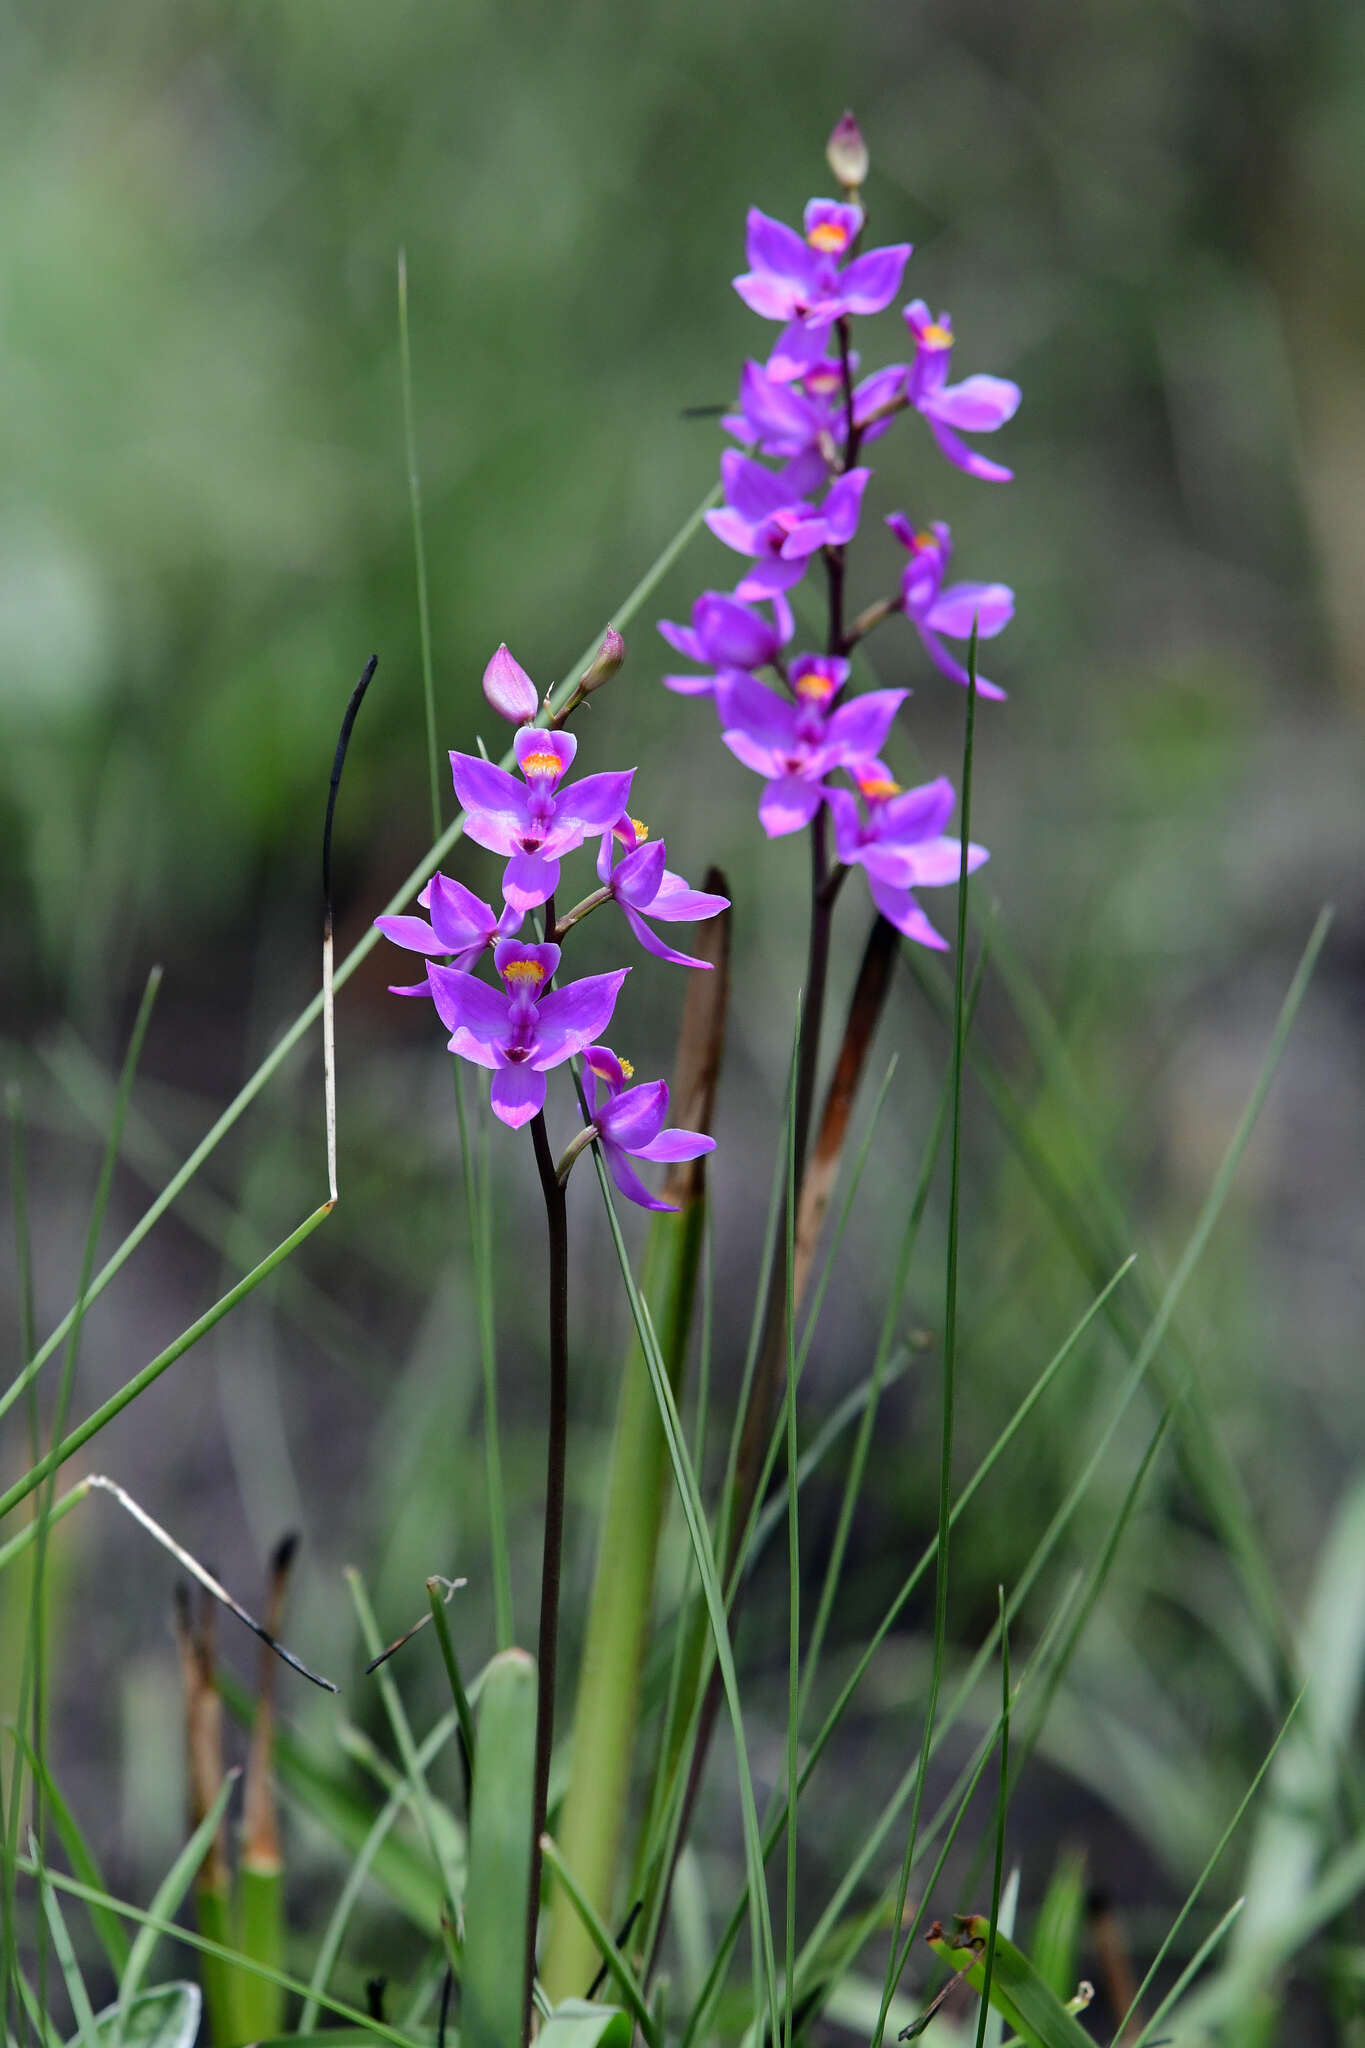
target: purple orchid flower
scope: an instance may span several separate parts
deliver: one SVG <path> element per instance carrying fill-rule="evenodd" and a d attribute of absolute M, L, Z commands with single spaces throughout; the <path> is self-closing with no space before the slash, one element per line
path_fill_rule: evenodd
<path fill-rule="evenodd" d="M 902 512 L 887 516 L 886 524 L 906 548 L 910 557 L 901 578 L 901 608 L 915 626 L 928 656 L 941 673 L 966 688 L 970 681 L 967 669 L 941 645 L 940 634 L 969 641 L 975 623 L 978 639 L 994 637 L 1009 623 L 1014 611 L 1014 591 L 1000 583 L 965 582 L 942 587 L 952 552 L 951 529 L 938 521 L 927 531 L 916 531 Z M 975 685 L 980 696 L 1002 701 L 1008 693 L 978 673 Z"/>
<path fill-rule="evenodd" d="M 584 1061 L 592 1077 L 590 1092 L 591 1119 L 610 1175 L 622 1194 L 645 1209 L 668 1212 L 677 1207 L 652 1196 L 626 1160 L 628 1155 L 656 1162 L 670 1163 L 691 1160 L 714 1149 L 715 1139 L 699 1132 L 663 1128 L 669 1105 L 669 1088 L 663 1080 L 626 1087 L 634 1069 L 603 1045 L 588 1047 Z"/>
<path fill-rule="evenodd" d="M 428 970 L 437 1011 L 450 1032 L 449 1050 L 492 1071 L 491 1106 L 500 1120 L 515 1130 L 531 1120 L 543 1107 L 546 1091 L 545 1072 L 583 1051 L 607 1027 L 628 968 L 592 977 L 554 989 L 548 989 L 561 957 L 557 945 L 527 945 L 508 938 L 495 947 L 494 963 L 505 987 L 500 991 L 470 975 L 433 964 Z"/>
<path fill-rule="evenodd" d="M 822 778 L 838 766 L 847 766 L 876 757 L 907 691 L 887 690 L 867 693 L 834 711 L 830 709 L 851 672 L 848 661 L 834 656 L 802 655 L 791 664 L 790 681 L 796 702 L 791 702 L 747 675 L 721 677 L 715 694 L 724 743 L 745 766 L 768 778 L 759 803 L 759 819 L 769 838 L 800 830 L 814 818 L 827 794 Z"/>
<path fill-rule="evenodd" d="M 848 436 L 848 409 L 843 400 L 843 377 L 840 362 L 828 357 L 811 365 L 798 384 L 780 381 L 756 361 L 748 360 L 742 373 L 737 412 L 724 417 L 721 424 L 732 436 L 770 457 L 786 461 L 788 480 L 805 492 L 817 490 L 836 464 L 837 452 Z M 864 445 L 878 438 L 892 423 L 887 407 L 905 403 L 906 365 L 897 363 L 877 372 L 853 387 L 853 417 Z M 851 365 L 856 368 L 857 354 L 850 356 Z"/>
<path fill-rule="evenodd" d="M 650 929 L 646 918 L 668 923 L 704 921 L 729 907 L 729 899 L 720 895 L 691 889 L 682 877 L 666 869 L 666 847 L 663 841 L 648 842 L 647 827 L 628 816 L 619 821 L 613 833 L 603 835 L 597 865 L 599 880 L 612 894 L 638 942 L 655 957 L 692 968 L 711 969 L 712 963 L 672 949 Z M 630 850 L 615 864 L 615 842 L 619 837 Z"/>
<path fill-rule="evenodd" d="M 932 925 L 912 894 L 915 887 L 945 885 L 959 881 L 961 870 L 961 840 L 943 834 L 956 800 L 951 784 L 944 778 L 904 791 L 881 760 L 864 763 L 853 775 L 866 808 L 861 812 L 851 792 L 834 786 L 826 793 L 834 820 L 837 857 L 843 865 L 862 865 L 875 906 L 904 935 L 935 950 L 947 950 L 947 943 Z M 970 874 L 989 857 L 986 848 L 969 842 L 966 868 Z"/>
<path fill-rule="evenodd" d="M 1012 381 L 978 373 L 953 386 L 948 384 L 954 340 L 950 316 L 945 312 L 933 321 L 926 303 L 918 299 L 905 308 L 904 316 L 917 350 L 907 375 L 906 394 L 909 404 L 924 415 L 943 455 L 958 468 L 983 480 L 1012 481 L 1013 471 L 980 455 L 960 439 L 960 432 L 993 432 L 1012 418 L 1021 400 L 1020 388 Z"/>
<path fill-rule="evenodd" d="M 781 647 L 792 637 L 795 622 L 783 591 L 771 592 L 774 614 L 773 624 L 735 598 L 718 592 L 706 591 L 693 604 L 690 627 L 659 620 L 657 628 L 669 644 L 691 661 L 708 665 L 713 672 L 702 675 L 669 674 L 662 678 L 664 685 L 680 695 L 712 695 L 720 672 L 758 669 L 774 661 Z"/>
<path fill-rule="evenodd" d="M 477 843 L 507 858 L 502 889 L 507 902 L 522 913 L 544 902 L 558 886 L 560 855 L 579 847 L 585 836 L 610 829 L 627 805 L 633 770 L 587 776 L 562 795 L 558 786 L 575 758 L 577 742 L 571 734 L 524 726 L 515 735 L 514 750 L 525 784 L 504 770 L 476 756 L 453 752 L 450 756 L 456 794 L 466 813 L 465 833 Z"/>
<path fill-rule="evenodd" d="M 396 945 L 432 957 L 447 959 L 452 971 L 469 973 L 488 946 L 520 930 L 524 913 L 507 903 L 500 915 L 460 883 L 437 872 L 416 899 L 429 912 L 430 922 L 411 915 L 378 917 L 373 923 Z M 426 980 L 414 986 L 391 986 L 389 992 L 406 996 L 431 996 L 431 984 Z"/>
<path fill-rule="evenodd" d="M 737 552 L 757 558 L 754 567 L 735 588 L 740 600 L 760 599 L 791 587 L 801 579 L 810 556 L 822 547 L 846 544 L 856 533 L 863 494 L 871 472 L 863 467 L 847 471 L 832 485 L 820 510 L 798 494 L 784 473 L 775 473 L 735 450 L 726 450 L 721 465 L 726 501 L 724 507 L 706 513 L 706 522 L 717 537 Z"/>
<path fill-rule="evenodd" d="M 800 376 L 826 353 L 832 323 L 846 316 L 871 314 L 883 310 L 898 293 L 912 245 L 893 245 L 867 252 L 840 268 L 840 262 L 853 249 L 865 219 L 859 206 L 814 198 L 805 209 L 803 235 L 754 208 L 748 213 L 746 249 L 750 269 L 733 282 L 744 303 L 761 316 L 787 323 L 769 364 L 770 374 L 785 382 Z"/>

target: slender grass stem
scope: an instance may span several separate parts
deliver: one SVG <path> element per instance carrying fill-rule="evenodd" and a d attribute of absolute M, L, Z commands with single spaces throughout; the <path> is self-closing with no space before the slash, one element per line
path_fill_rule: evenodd
<path fill-rule="evenodd" d="M 559 1607 L 562 1560 L 567 1437 L 568 1373 L 568 1261 L 566 1193 L 559 1181 L 543 1114 L 538 1112 L 530 1127 L 546 1208 L 549 1260 L 549 1411 L 545 1515 L 537 1662 L 538 1672 L 531 1878 L 528 1897 L 526 2034 L 529 2040 L 542 1859 L 541 1839 L 546 1829 L 549 1775 L 552 1752 Z"/>

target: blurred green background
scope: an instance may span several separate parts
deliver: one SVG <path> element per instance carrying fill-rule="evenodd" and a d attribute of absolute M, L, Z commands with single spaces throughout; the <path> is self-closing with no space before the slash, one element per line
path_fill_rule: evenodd
<path fill-rule="evenodd" d="M 846 103 L 869 138 L 874 237 L 915 241 L 906 289 L 954 313 L 958 368 L 1016 377 L 1026 399 L 1000 442 L 1014 485 L 970 484 L 909 423 L 879 444 L 875 505 L 953 520 L 960 574 L 1012 582 L 1019 612 L 989 666 L 1011 701 L 981 709 L 974 830 L 994 850 L 983 888 L 1060 1021 L 1080 1094 L 1156 1277 L 1177 1252 L 1253 1077 L 1293 964 L 1324 900 L 1337 922 L 1233 1207 L 1189 1305 L 1191 1350 L 1292 1617 L 1360 1455 L 1362 1390 L 1365 577 L 1365 14 L 1346 0 L 1082 0 L 565 6 L 0 2 L 0 845 L 5 1026 L 30 1121 L 40 1323 L 49 1328 L 72 1296 L 104 1082 L 151 961 L 167 966 L 106 1250 L 316 985 L 318 833 L 337 722 L 365 656 L 379 653 L 337 819 L 340 941 L 352 943 L 429 843 L 418 630 L 400 394 L 395 261 L 406 249 L 441 745 L 501 744 L 478 691 L 483 662 L 504 637 L 542 686 L 561 676 L 714 480 L 720 434 L 685 408 L 720 404 L 772 335 L 731 293 L 749 203 L 789 219 L 828 183 L 822 141 Z M 466 1570 L 470 1657 L 487 1647 L 477 1373 L 448 1072 L 429 1020 L 383 995 L 393 960 L 374 955 L 341 1002 L 342 1207 L 271 1303 L 248 1308 L 108 1432 L 98 1459 L 246 1594 L 282 1526 L 308 1535 L 293 1628 L 314 1663 L 356 1655 L 338 1563 L 361 1563 L 393 1632 L 416 1616 L 427 1571 Z M 1252 1627 L 1201 1504 L 1168 1462 L 1078 1672 L 1056 1772 L 1020 1805 L 1019 1852 L 1035 1896 L 1059 1838 L 1086 1840 L 1105 1881 L 1139 1909 L 1194 1872 L 1269 1737 Z M 703 534 L 630 633 L 630 665 L 582 723 L 584 766 L 639 762 L 634 801 L 690 878 L 718 859 L 733 878 L 741 971 L 719 1132 L 717 1374 L 731 1380 L 776 1133 L 801 948 L 802 849 L 761 841 L 752 779 L 718 747 L 710 711 L 666 695 L 654 619 L 733 579 L 734 560 Z M 59 1760 L 118 1877 L 142 1883 L 177 1837 L 176 1702 L 162 1565 L 97 1502 L 60 1532 Z M 299 1056 L 89 1318 L 79 1413 L 151 1355 L 323 1191 L 317 1051 Z M 963 1458 L 984 1449 L 1088 1293 L 977 1095 L 970 1099 Z M 863 1369 L 946 1049 L 907 977 L 879 1050 L 904 1054 L 810 1378 L 811 1426 Z M 940 1211 L 934 1210 L 911 1294 L 929 1359 L 897 1387 L 839 1628 L 855 1641 L 933 1526 Z M 1119 1366 L 1103 1345 L 958 1546 L 952 1626 L 971 1649 L 1068 1482 Z M 495 1146 L 510 1483 L 528 1627 L 538 1538 L 540 1253 L 526 1146 Z M 573 1584 L 581 1588 L 624 1322 L 588 1189 L 582 1187 Z M 895 621 L 868 646 L 877 679 L 916 689 L 907 729 L 928 772 L 957 774 L 963 704 Z M 1071 1113 L 1045 1089 L 999 980 L 988 980 L 981 1025 L 1050 1154 L 1074 1153 Z M 869 1806 L 915 1723 L 917 1635 L 859 1735 Z M 624 1050 L 665 1072 L 682 981 L 639 962 Z M 885 589 L 896 565 L 870 518 L 857 598 Z M 599 920 L 583 932 L 584 967 L 611 965 L 620 937 Z M 847 892 L 838 972 L 861 944 L 861 884 Z M 892 314 L 864 338 L 867 365 L 904 353 Z M 1124 1780 L 1113 1722 L 1156 1759 Z M 754 1604 L 749 1666 L 781 1654 Z M 812 1506 L 811 1549 L 828 1539 L 834 1496 Z M 296 1853 L 324 1890 L 333 1865 L 309 1842 Z M 454 865 L 478 886 L 494 871 L 472 847 Z"/>

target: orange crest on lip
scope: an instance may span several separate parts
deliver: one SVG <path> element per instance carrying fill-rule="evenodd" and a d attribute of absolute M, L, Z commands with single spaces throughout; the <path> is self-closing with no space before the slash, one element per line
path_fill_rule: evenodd
<path fill-rule="evenodd" d="M 859 778 L 858 786 L 865 799 L 873 801 L 885 800 L 901 793 L 901 785 L 889 777 L 868 776 Z"/>
<path fill-rule="evenodd" d="M 839 221 L 824 221 L 816 224 L 810 231 L 807 238 L 809 245 L 821 253 L 840 254 L 847 247 L 849 238 L 847 228 Z"/>
<path fill-rule="evenodd" d="M 928 325 L 918 337 L 921 345 L 933 348 L 950 348 L 953 344 L 952 332 L 937 321 Z"/>
<path fill-rule="evenodd" d="M 546 970 L 540 962 L 531 959 L 509 961 L 503 970 L 503 980 L 514 985 L 538 985 L 545 977 Z"/>
<path fill-rule="evenodd" d="M 561 774 L 564 765 L 556 754 L 546 751 L 541 751 L 528 754 L 521 763 L 524 775 L 528 777 L 554 775 Z"/>
<path fill-rule="evenodd" d="M 793 687 L 799 697 L 821 703 L 832 696 L 838 686 L 834 677 L 824 670 L 812 669 L 804 672 L 794 680 Z"/>

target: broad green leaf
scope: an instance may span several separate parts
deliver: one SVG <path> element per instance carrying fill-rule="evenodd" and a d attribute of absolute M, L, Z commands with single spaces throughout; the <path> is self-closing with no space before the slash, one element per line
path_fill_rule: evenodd
<path fill-rule="evenodd" d="M 122 2040 L 125 2048 L 193 2048 L 200 2026 L 202 2002 L 199 1986 L 189 1981 L 173 1981 L 144 1991 L 135 1996 L 125 2010 L 120 2000 L 102 2010 L 94 2021 L 96 2038 L 103 2044 Z M 81 2038 L 79 2034 L 67 2048 L 78 2048 Z"/>
<path fill-rule="evenodd" d="M 1059 1998 L 1066 1999 L 1076 1985 L 1085 1912 L 1086 1869 L 1083 1851 L 1065 1851 L 1058 1859 L 1034 1923 L 1031 1946 L 1033 1964 L 1042 1980 Z"/>
<path fill-rule="evenodd" d="M 501 1651 L 487 1667 L 478 1714 L 478 1773 L 471 1820 L 469 1872 L 465 1898 L 465 1933 L 461 2015 L 462 2048 L 519 2048 L 522 2037 L 526 1990 L 526 1937 L 532 1853 L 534 1765 L 537 1703 L 536 1664 L 524 1651 Z"/>
<path fill-rule="evenodd" d="M 624 2011 L 579 2000 L 566 2000 L 556 2007 L 537 2035 L 538 2048 L 629 2048 L 632 2021 Z"/>

